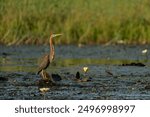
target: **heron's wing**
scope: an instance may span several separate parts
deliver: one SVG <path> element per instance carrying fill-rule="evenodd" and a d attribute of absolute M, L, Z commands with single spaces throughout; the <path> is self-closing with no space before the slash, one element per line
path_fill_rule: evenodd
<path fill-rule="evenodd" d="M 40 60 L 39 58 L 38 65 L 39 65 L 38 69 L 38 73 L 43 69 L 44 69 L 48 66 L 49 62 L 49 55 L 47 54 L 42 57 L 41 58 Z"/>
<path fill-rule="evenodd" d="M 46 53 L 45 55 L 41 55 L 43 56 L 39 58 L 37 62 L 39 67 L 40 65 L 46 56 Z"/>

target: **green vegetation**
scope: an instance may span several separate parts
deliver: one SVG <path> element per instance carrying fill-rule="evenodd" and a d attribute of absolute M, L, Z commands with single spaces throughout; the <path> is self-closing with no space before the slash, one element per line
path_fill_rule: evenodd
<path fill-rule="evenodd" d="M 63 33 L 62 37 L 55 42 L 58 44 L 88 44 L 113 43 L 119 42 L 128 43 L 137 43 L 141 44 L 150 43 L 150 4 L 149 0 L 0 0 L 0 43 L 9 45 L 14 44 L 44 44 L 48 43 L 48 39 L 51 32 L 56 33 Z"/>

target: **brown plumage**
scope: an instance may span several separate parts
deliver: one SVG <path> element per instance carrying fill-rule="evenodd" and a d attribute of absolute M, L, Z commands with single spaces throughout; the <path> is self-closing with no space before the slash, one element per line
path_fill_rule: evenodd
<path fill-rule="evenodd" d="M 54 59 L 55 53 L 54 51 L 53 38 L 57 36 L 60 36 L 62 34 L 51 34 L 49 41 L 50 47 L 50 53 L 45 55 L 43 58 L 43 59 L 39 66 L 38 73 L 38 75 L 41 71 L 45 70 Z"/>
<path fill-rule="evenodd" d="M 42 61 L 39 66 L 38 70 L 38 74 L 43 70 L 47 68 L 49 65 L 50 64 L 49 55 L 48 54 L 44 56 Z"/>

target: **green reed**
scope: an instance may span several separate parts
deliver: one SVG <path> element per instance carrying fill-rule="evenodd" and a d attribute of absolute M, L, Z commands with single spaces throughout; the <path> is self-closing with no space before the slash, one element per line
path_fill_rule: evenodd
<path fill-rule="evenodd" d="M 111 43 L 115 43 L 122 42 L 128 44 L 132 43 L 136 43 L 141 44 L 150 43 L 150 4 L 149 0 L 0 0 L 0 43 L 9 45 L 14 44 L 47 44 L 50 32 L 57 33 L 63 33 L 61 39 L 56 40 L 56 44 L 94 44 Z"/>

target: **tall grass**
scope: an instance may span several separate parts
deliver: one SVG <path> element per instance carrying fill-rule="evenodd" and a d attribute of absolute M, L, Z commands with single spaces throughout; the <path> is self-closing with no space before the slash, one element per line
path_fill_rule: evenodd
<path fill-rule="evenodd" d="M 10 44 L 42 44 L 47 43 L 49 38 L 50 32 L 57 33 L 63 33 L 62 37 L 55 42 L 60 44 L 75 44 L 79 43 L 84 44 L 97 44 L 111 42 L 120 42 L 120 40 L 125 43 L 139 43 L 141 44 L 146 43 L 150 43 L 150 4 L 149 0 L 0 0 L 0 43 L 12 45 Z"/>

